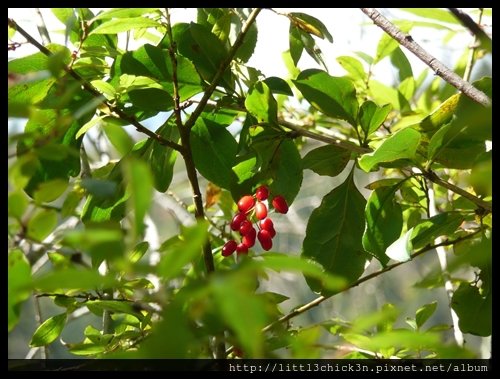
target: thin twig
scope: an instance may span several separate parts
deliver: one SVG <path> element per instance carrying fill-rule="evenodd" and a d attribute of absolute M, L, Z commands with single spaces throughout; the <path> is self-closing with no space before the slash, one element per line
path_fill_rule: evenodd
<path fill-rule="evenodd" d="M 95 97 L 102 99 L 102 103 L 108 107 L 112 113 L 116 114 L 118 117 L 134 126 L 138 131 L 147 135 L 151 138 L 155 140 L 160 144 L 171 148 L 182 153 L 184 150 L 182 146 L 172 141 L 167 140 L 160 135 L 148 129 L 138 122 L 134 117 L 127 114 L 116 106 L 107 101 L 101 93 L 72 69 L 68 67 L 64 67 L 64 69 L 68 74 L 81 83 L 84 89 Z M 8 18 L 8 25 L 16 30 L 34 46 L 47 56 L 53 56 L 52 52 L 38 42 L 12 19 Z"/>
<path fill-rule="evenodd" d="M 296 132 L 300 135 L 306 137 L 334 145 L 346 150 L 352 151 L 356 153 L 362 154 L 372 152 L 373 150 L 369 148 L 362 147 L 350 142 L 330 137 L 323 134 L 315 133 L 308 130 L 301 126 L 287 121 L 283 119 L 279 119 L 278 122 L 281 125 Z"/>
<path fill-rule="evenodd" d="M 442 179 L 432 171 L 424 171 L 423 174 L 426 178 L 434 183 L 451 191 L 462 196 L 467 199 L 471 201 L 489 213 L 493 212 L 492 211 L 492 204 L 483 200 L 461 188 Z"/>
<path fill-rule="evenodd" d="M 435 71 L 435 73 L 474 101 L 486 107 L 491 106 L 491 99 L 483 92 L 479 90 L 451 70 L 436 58 L 430 54 L 417 43 L 413 39 L 409 34 L 404 33 L 382 15 L 375 8 L 360 8 L 366 15 L 372 19 L 374 23 L 385 31 L 389 35 Z"/>
<path fill-rule="evenodd" d="M 444 241 L 440 243 L 432 245 L 428 245 L 411 255 L 411 259 L 404 262 L 399 262 L 389 265 L 382 269 L 365 276 L 359 279 L 348 286 L 332 295 L 322 295 L 302 306 L 294 310 L 271 323 L 262 329 L 262 333 L 268 332 L 277 325 L 285 322 L 317 306 L 326 300 L 341 293 L 345 292 L 383 274 L 411 261 L 415 258 L 441 246 L 446 246 L 453 245 L 459 242 L 469 239 L 482 232 L 485 229 L 482 227 L 462 237 L 457 238 L 453 240 Z M 234 347 L 230 347 L 226 352 L 226 354 L 230 354 L 233 350 Z"/>
<path fill-rule="evenodd" d="M 341 291 L 334 295 L 326 296 L 321 296 L 307 304 L 282 317 L 274 323 L 269 325 L 263 329 L 263 332 L 270 330 L 274 325 L 288 320 L 319 304 L 325 300 L 342 292 L 345 292 L 350 289 L 356 287 L 365 282 L 379 276 L 384 273 L 392 270 L 397 267 L 409 262 L 419 256 L 440 246 L 449 246 L 470 238 L 483 231 L 483 229 L 481 228 L 465 236 L 449 241 L 444 241 L 440 243 L 432 245 L 429 245 L 411 255 L 411 260 L 403 262 L 398 262 L 387 266 L 380 270 L 365 276 L 359 279 Z"/>
<path fill-rule="evenodd" d="M 472 44 L 470 47 L 468 55 L 467 62 L 463 76 L 463 80 L 469 81 L 474 63 L 476 55 L 477 50 L 479 46 L 478 45 L 479 38 L 477 34 L 474 34 L 474 36 Z M 481 7 L 480 10 L 478 20 L 478 24 L 480 24 L 482 20 L 483 10 Z M 450 10 L 452 9 L 456 9 L 454 8 L 450 8 Z"/>
<path fill-rule="evenodd" d="M 479 40 L 483 47 L 490 52 L 492 51 L 492 40 L 480 26 L 481 15 L 477 24 L 469 15 L 465 13 L 461 10 L 457 8 L 448 8 L 453 15 L 474 35 L 477 40 Z M 482 16 L 482 8 L 480 11 Z"/>

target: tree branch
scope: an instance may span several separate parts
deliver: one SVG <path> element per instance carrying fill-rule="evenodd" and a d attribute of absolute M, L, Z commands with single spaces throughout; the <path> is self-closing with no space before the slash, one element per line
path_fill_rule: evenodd
<path fill-rule="evenodd" d="M 415 55 L 432 69 L 436 72 L 435 73 L 474 101 L 486 107 L 491 106 L 491 99 L 483 92 L 479 90 L 452 71 L 436 58 L 430 54 L 417 43 L 413 39 L 409 34 L 404 33 L 382 15 L 375 8 L 360 8 L 362 12 L 372 19 L 375 24 L 385 31 L 385 32 Z"/>
<path fill-rule="evenodd" d="M 263 8 L 255 8 L 251 13 L 245 23 L 241 31 L 230 50 L 226 58 L 220 66 L 208 88 L 205 91 L 204 95 L 191 115 L 185 124 L 186 129 L 191 129 L 202 112 L 224 73 L 229 66 L 235 55 L 238 49 L 244 41 L 244 38 L 252 24 L 254 23 L 257 16 Z"/>
<path fill-rule="evenodd" d="M 292 130 L 298 134 L 302 136 L 306 137 L 334 145 L 346 150 L 352 151 L 356 153 L 361 154 L 372 152 L 373 150 L 369 148 L 362 147 L 350 142 L 330 137 L 325 135 L 312 132 L 303 128 L 302 126 L 292 123 L 280 118 L 278 121 L 280 125 Z"/>
<path fill-rule="evenodd" d="M 449 241 L 444 241 L 440 243 L 424 247 L 418 251 L 411 255 L 411 260 L 403 262 L 398 262 L 387 266 L 380 270 L 365 276 L 359 279 L 341 291 L 329 296 L 322 295 L 308 303 L 296 309 L 263 328 L 262 333 L 266 332 L 270 330 L 276 325 L 289 320 L 320 304 L 324 301 L 340 293 L 345 292 L 367 281 L 379 276 L 400 266 L 427 252 L 442 246 L 446 246 L 453 245 L 464 240 L 469 239 L 483 231 L 483 228 L 480 228 L 475 231 L 462 237 Z"/>
<path fill-rule="evenodd" d="M 465 13 L 461 10 L 457 8 L 448 8 L 453 15 L 478 39 L 485 49 L 491 52 L 492 50 L 492 41 L 490 37 L 486 33 L 469 15 Z"/>
<path fill-rule="evenodd" d="M 120 118 L 134 126 L 138 131 L 147 135 L 151 138 L 155 140 L 160 144 L 171 148 L 183 154 L 183 147 L 175 142 L 167 140 L 160 135 L 148 129 L 141 124 L 132 116 L 128 115 L 119 108 L 107 101 L 100 92 L 78 74 L 69 67 L 64 67 L 65 71 L 76 80 L 81 83 L 84 89 L 95 97 L 101 99 L 103 104 L 105 104 L 110 110 Z M 8 18 L 8 25 L 18 31 L 30 43 L 37 48 L 44 54 L 47 56 L 53 56 L 52 52 L 38 42 L 12 19 Z"/>
<path fill-rule="evenodd" d="M 434 183 L 451 191 L 464 197 L 490 213 L 492 212 L 492 204 L 483 200 L 459 187 L 446 181 L 442 179 L 432 171 L 423 171 L 422 175 L 426 178 Z"/>

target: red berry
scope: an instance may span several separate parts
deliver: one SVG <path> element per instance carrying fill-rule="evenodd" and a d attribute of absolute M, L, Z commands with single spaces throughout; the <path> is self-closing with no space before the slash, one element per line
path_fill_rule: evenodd
<path fill-rule="evenodd" d="M 239 231 L 242 236 L 246 235 L 252 229 L 253 229 L 252 223 L 248 220 L 245 220 L 241 223 Z"/>
<path fill-rule="evenodd" d="M 255 193 L 257 200 L 262 201 L 267 199 L 269 195 L 269 191 L 267 187 L 265 185 L 261 185 L 261 186 L 257 188 Z"/>
<path fill-rule="evenodd" d="M 284 197 L 279 195 L 278 195 L 272 200 L 272 204 L 275 209 L 278 213 L 286 214 L 288 211 L 288 205 Z"/>
<path fill-rule="evenodd" d="M 246 216 L 245 213 L 237 213 L 233 218 L 231 222 L 230 226 L 233 231 L 236 231 L 240 229 L 242 223 L 246 220 Z"/>
<path fill-rule="evenodd" d="M 267 217 L 267 205 L 261 202 L 257 202 L 255 206 L 255 214 L 257 218 L 257 219 L 261 220 Z"/>
<path fill-rule="evenodd" d="M 256 232 L 255 228 L 252 227 L 248 233 L 243 236 L 242 240 L 242 244 L 243 244 L 249 248 L 253 247 L 254 246 L 257 232 Z"/>
<path fill-rule="evenodd" d="M 241 243 L 237 245 L 236 250 L 238 254 L 248 254 L 248 248 L 245 244 Z"/>
<path fill-rule="evenodd" d="M 263 229 L 259 231 L 257 237 L 263 249 L 267 251 L 271 249 L 272 247 L 272 239 L 271 235 L 268 230 Z"/>
<path fill-rule="evenodd" d="M 238 207 L 240 211 L 241 212 L 246 213 L 253 207 L 255 203 L 255 198 L 254 200 L 253 196 L 248 195 L 244 195 L 238 202 Z"/>
<path fill-rule="evenodd" d="M 276 235 L 276 232 L 274 228 L 273 222 L 270 218 L 266 218 L 260 222 L 260 228 L 268 231 L 272 238 Z"/>
<path fill-rule="evenodd" d="M 234 252 L 237 248 L 237 244 L 236 241 L 232 240 L 228 240 L 224 245 L 222 249 L 222 255 L 225 257 L 229 256 L 234 253 Z"/>

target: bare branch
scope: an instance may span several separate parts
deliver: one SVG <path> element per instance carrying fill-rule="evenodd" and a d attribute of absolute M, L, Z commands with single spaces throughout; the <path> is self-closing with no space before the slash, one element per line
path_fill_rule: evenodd
<path fill-rule="evenodd" d="M 345 292 L 350 289 L 356 287 L 365 282 L 379 276 L 400 266 L 429 251 L 441 246 L 446 246 L 453 245 L 461 241 L 471 238 L 484 230 L 480 228 L 475 231 L 465 236 L 452 240 L 446 241 L 433 245 L 429 245 L 411 255 L 411 260 L 404 262 L 400 262 L 389 265 L 382 269 L 359 279 L 341 291 L 333 295 L 327 296 L 321 296 L 302 306 L 294 310 L 288 314 L 280 318 L 274 322 L 263 328 L 262 332 L 266 332 L 272 329 L 276 325 L 289 320 L 320 304 L 324 301 L 340 293 Z"/>
<path fill-rule="evenodd" d="M 465 13 L 461 10 L 457 8 L 448 8 L 453 15 L 478 39 L 485 49 L 491 52 L 492 50 L 492 41 L 490 37 L 486 33 L 469 15 Z"/>
<path fill-rule="evenodd" d="M 368 153 L 373 151 L 372 149 L 359 146 L 351 142 L 330 137 L 323 134 L 315 133 L 305 129 L 301 126 L 287 121 L 283 119 L 279 119 L 278 121 L 280 125 L 292 130 L 298 134 L 302 136 L 306 137 L 334 145 L 346 150 L 352 151 L 359 154 Z"/>
<path fill-rule="evenodd" d="M 382 15 L 375 8 L 360 8 L 366 15 L 372 19 L 374 23 L 385 31 L 389 35 L 435 71 L 435 73 L 474 101 L 486 107 L 491 106 L 491 99 L 483 92 L 474 87 L 473 85 L 463 79 L 447 67 L 435 57 L 431 55 L 417 43 L 413 39 L 409 34 L 404 33 Z"/>

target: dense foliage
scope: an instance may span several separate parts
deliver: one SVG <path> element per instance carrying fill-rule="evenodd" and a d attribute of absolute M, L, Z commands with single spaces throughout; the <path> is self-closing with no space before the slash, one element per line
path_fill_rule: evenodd
<path fill-rule="evenodd" d="M 41 319 L 29 345 L 34 348 L 51 345 L 74 320 L 88 312 L 103 319 L 99 327 L 88 323 L 78 343 L 62 343 L 75 356 L 118 357 L 282 357 L 311 358 L 327 356 L 331 346 L 350 346 L 335 355 L 349 358 L 398 357 L 475 357 L 479 355 L 449 336 L 464 333 L 485 337 L 491 335 L 491 205 L 492 189 L 491 109 L 462 94 L 427 69 L 415 78 L 405 49 L 384 33 L 373 56 L 359 51 L 336 59 L 346 72 L 329 73 L 316 40 L 334 41 L 326 25 L 306 13 L 274 13 L 290 21 L 289 50 L 283 55 L 290 77 L 266 77 L 248 64 L 260 35 L 255 21 L 261 12 L 275 12 L 269 9 L 198 9 L 195 22 L 172 24 L 169 10 L 148 8 L 104 10 L 96 14 L 85 8 L 52 10 L 65 27 L 66 46 L 54 44 L 37 45 L 38 53 L 23 55 L 21 42 L 37 43 L 16 20 L 9 20 L 9 49 L 19 49 L 20 55 L 8 62 L 9 81 L 8 98 L 9 117 L 23 119 L 23 129 L 9 137 L 8 256 L 8 332 L 17 327 L 28 299 L 51 299 L 59 312 Z M 287 321 L 329 298 L 436 251 L 442 264 L 429 267 L 417 285 L 423 289 L 442 287 L 450 297 L 440 305 L 456 316 L 454 324 L 426 324 L 438 307 L 438 300 L 420 305 L 402 328 L 399 304 L 386 304 L 375 312 L 347 320 L 332 316 L 299 329 Z M 281 235 L 265 217 L 286 218 L 302 186 L 305 169 L 322 176 L 342 178 L 309 215 L 300 255 L 289 251 L 273 251 L 272 239 Z M 183 164 L 179 172 L 188 179 L 194 204 L 178 203 L 192 214 L 174 234 L 154 245 L 146 238 L 152 226 L 150 215 L 159 196 L 177 197 L 169 191 L 179 161 Z M 280 305 L 287 296 L 260 288 L 271 272 L 303 274 L 311 292 L 321 296 L 285 315 Z M 448 10 L 405 10 L 422 18 L 413 22 L 393 20 L 406 34 L 416 27 L 450 30 L 450 36 L 468 31 Z M 492 53 L 486 39 L 477 38 L 453 69 L 468 80 L 472 65 Z M 388 58 L 397 73 L 397 84 L 382 83 L 373 78 L 373 69 Z M 491 98 L 491 77 L 483 76 L 472 84 Z M 321 68 L 297 69 L 298 61 L 308 53 Z M 128 39 L 148 41 L 129 51 Z M 359 187 L 358 177 L 370 182 L 365 190 Z M 397 286 L 411 286 L 416 283 L 393 283 Z M 322 141 L 310 149 L 309 141 Z"/>

